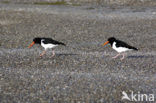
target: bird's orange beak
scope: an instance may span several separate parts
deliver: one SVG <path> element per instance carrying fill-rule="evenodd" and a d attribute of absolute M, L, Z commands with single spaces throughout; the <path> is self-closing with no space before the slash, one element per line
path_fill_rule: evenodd
<path fill-rule="evenodd" d="M 28 48 L 30 48 L 35 44 L 34 40 L 29 46 Z"/>
<path fill-rule="evenodd" d="M 108 41 L 106 42 L 101 46 L 104 46 L 110 42 Z"/>

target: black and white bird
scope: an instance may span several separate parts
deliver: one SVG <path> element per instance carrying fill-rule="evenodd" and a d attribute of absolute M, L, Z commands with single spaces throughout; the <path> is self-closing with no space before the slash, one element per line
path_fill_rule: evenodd
<path fill-rule="evenodd" d="M 117 38 L 112 37 L 108 38 L 108 41 L 103 44 L 103 46 L 109 43 L 110 43 L 111 47 L 118 52 L 118 54 L 112 58 L 116 58 L 120 55 L 122 55 L 121 61 L 122 59 L 123 61 L 125 54 L 124 52 L 132 50 L 138 50 L 138 49 L 132 46 L 131 46 L 124 42 L 116 39 Z"/>
<path fill-rule="evenodd" d="M 47 49 L 51 49 L 59 45 L 64 45 L 65 47 L 65 44 L 61 42 L 54 40 L 51 38 L 44 38 L 36 37 L 38 38 L 34 38 L 32 43 L 30 44 L 28 48 L 30 48 L 35 44 L 39 44 L 43 47 L 44 47 L 45 50 L 42 52 L 40 56 L 42 57 L 46 52 Z M 52 58 L 55 54 L 54 50 L 53 49 L 53 53 Z"/>

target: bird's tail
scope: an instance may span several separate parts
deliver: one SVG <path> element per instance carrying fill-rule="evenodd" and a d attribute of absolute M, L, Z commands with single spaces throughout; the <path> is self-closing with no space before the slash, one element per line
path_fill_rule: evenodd
<path fill-rule="evenodd" d="M 61 42 L 58 44 L 65 46 L 67 45 Z"/>
<path fill-rule="evenodd" d="M 132 47 L 132 49 L 138 51 L 138 48 Z"/>

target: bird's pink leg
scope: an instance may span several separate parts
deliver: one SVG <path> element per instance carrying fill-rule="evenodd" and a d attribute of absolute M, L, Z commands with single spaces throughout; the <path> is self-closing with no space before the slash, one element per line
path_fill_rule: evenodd
<path fill-rule="evenodd" d="M 111 58 L 115 58 L 113 59 L 117 58 L 120 54 L 120 53 L 115 56 Z"/>
<path fill-rule="evenodd" d="M 55 54 L 54 50 L 53 49 L 53 53 L 52 58 Z"/>
<path fill-rule="evenodd" d="M 123 57 L 119 60 L 123 60 L 125 56 L 124 52 L 122 55 Z"/>
<path fill-rule="evenodd" d="M 47 51 L 43 51 L 40 55 L 41 58 L 46 52 Z"/>

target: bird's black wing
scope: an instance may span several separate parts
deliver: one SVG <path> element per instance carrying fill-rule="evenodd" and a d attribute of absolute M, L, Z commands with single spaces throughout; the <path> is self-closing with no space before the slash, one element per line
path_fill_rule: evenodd
<path fill-rule="evenodd" d="M 64 43 L 54 40 L 50 38 L 41 38 L 45 41 L 42 42 L 45 44 L 53 43 L 51 44 L 60 45 L 66 45 Z"/>
<path fill-rule="evenodd" d="M 116 40 L 116 47 L 124 47 L 129 49 L 138 50 L 138 49 L 132 46 L 131 46 L 124 42 L 119 40 Z"/>

